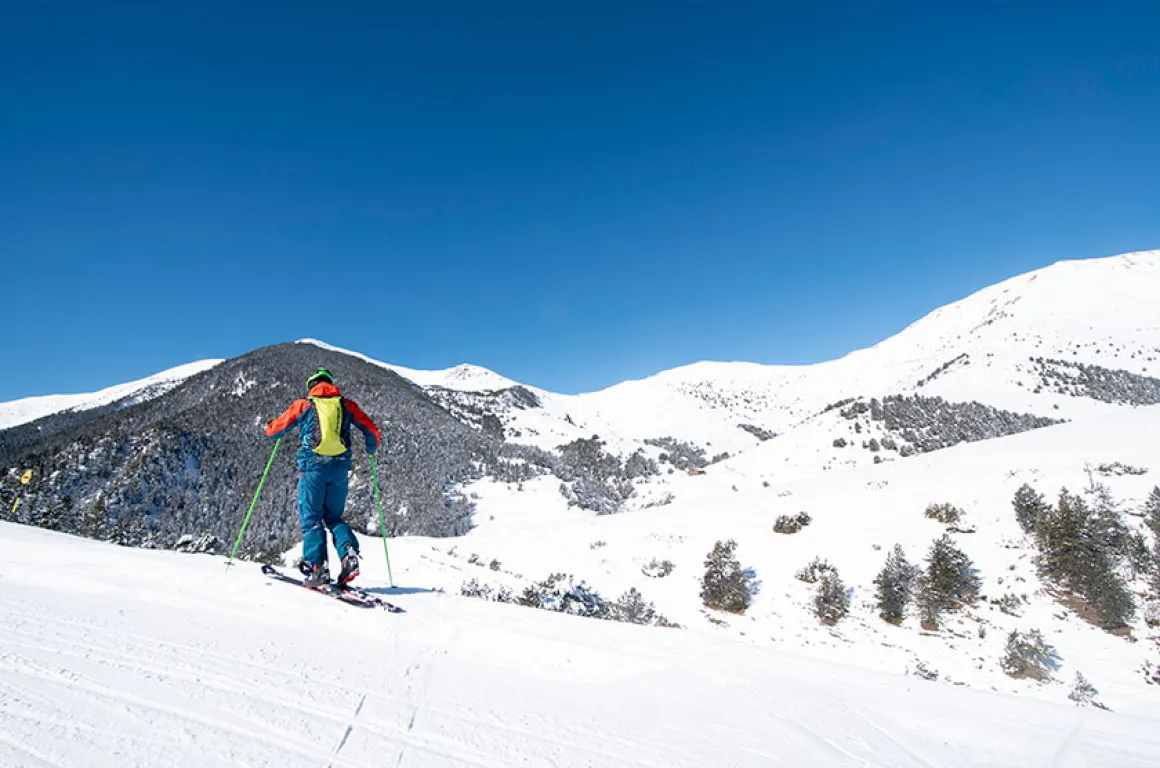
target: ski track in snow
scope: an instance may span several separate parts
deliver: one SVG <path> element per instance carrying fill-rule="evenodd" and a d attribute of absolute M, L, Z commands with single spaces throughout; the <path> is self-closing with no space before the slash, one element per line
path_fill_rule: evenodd
<path fill-rule="evenodd" d="M 713 634 L 618 625 L 431 593 L 398 595 L 410 612 L 404 616 L 356 610 L 262 578 L 255 567 L 226 573 L 216 558 L 133 550 L 0 523 L 0 764 L 8 768 L 144 766 L 284 768 L 507 768 L 514 766 L 669 768 L 708 766 L 892 766 L 914 768 L 1005 765 L 1153 767 L 1160 752 L 1160 722 L 918 681 L 759 648 Z M 149 570 L 152 589 L 126 588 L 140 568 Z M 69 567 L 46 573 L 34 567 L 46 557 Z"/>

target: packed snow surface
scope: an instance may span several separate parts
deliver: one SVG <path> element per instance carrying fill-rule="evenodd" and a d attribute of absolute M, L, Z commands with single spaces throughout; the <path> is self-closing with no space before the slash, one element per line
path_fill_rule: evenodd
<path fill-rule="evenodd" d="M 397 615 L 351 608 L 302 589 L 265 580 L 251 563 L 226 571 L 220 558 L 128 549 L 9 524 L 0 527 L 0 765 L 21 768 L 188 766 L 310 767 L 629 766 L 656 768 L 715 766 L 1155 766 L 1160 752 L 1160 718 L 1122 715 L 931 683 L 759 648 L 711 634 L 613 624 L 429 592 L 418 545 L 399 547 L 398 589 L 383 588 L 383 567 L 367 557 L 365 586 L 388 594 L 408 612 Z"/>

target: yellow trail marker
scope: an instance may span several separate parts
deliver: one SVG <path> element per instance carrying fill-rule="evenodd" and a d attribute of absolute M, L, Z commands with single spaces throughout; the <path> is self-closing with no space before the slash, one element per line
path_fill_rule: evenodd
<path fill-rule="evenodd" d="M 27 486 L 31 480 L 32 476 L 32 470 L 26 470 L 21 477 L 21 484 Z M 10 518 L 15 518 L 16 512 L 22 498 L 18 496 L 15 501 L 10 514 Z"/>

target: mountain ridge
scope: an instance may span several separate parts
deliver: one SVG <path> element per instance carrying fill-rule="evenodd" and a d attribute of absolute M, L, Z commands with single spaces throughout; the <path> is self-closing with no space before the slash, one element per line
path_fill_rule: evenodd
<path fill-rule="evenodd" d="M 312 340 L 275 345 L 217 364 L 142 402 L 58 414 L 0 432 L 0 506 L 9 508 L 21 492 L 18 521 L 136 546 L 222 552 L 238 530 L 272 447 L 261 426 L 302 394 L 303 377 L 321 363 L 334 370 L 345 392 L 378 421 L 385 437 L 378 457 L 388 535 L 426 565 L 434 588 L 474 595 L 536 595 L 555 573 L 597 584 L 581 594 L 636 592 L 670 622 L 759 644 L 805 645 L 830 659 L 941 679 L 1065 700 L 1066 680 L 1035 687 L 1009 681 L 1001 667 L 1005 634 L 1043 629 L 1069 667 L 1093 679 L 1114 706 L 1142 706 L 1154 678 L 1160 610 L 1133 559 L 1129 583 L 1138 609 L 1123 627 L 1135 644 L 1090 623 L 1078 598 L 1068 604 L 1039 568 L 1038 544 L 1016 524 L 1010 496 L 1024 482 L 1050 498 L 1066 486 L 1147 546 L 1140 510 L 1160 462 L 1152 437 L 1160 415 L 1160 380 L 1148 375 L 1160 350 L 1151 297 L 1160 289 L 1160 251 L 1058 271 L 981 293 L 911 329 L 909 342 L 810 367 L 782 368 L 706 363 L 587 395 L 563 395 L 494 379 L 476 367 L 447 369 L 418 384 L 389 365 Z M 978 602 L 949 612 L 945 628 L 932 632 L 910 615 L 897 626 L 884 624 L 873 609 L 871 580 L 890 546 L 899 544 L 913 560 L 944 533 L 978 564 L 984 587 Z M 242 545 L 243 559 L 292 559 L 298 537 L 292 457 L 276 460 Z M 765 582 L 742 617 L 710 610 L 697 597 L 709 547 L 735 536 L 740 558 Z M 811 591 L 794 574 L 820 556 L 842 571 L 853 597 L 848 616 L 833 628 L 816 624 Z M 347 518 L 363 536 L 380 533 L 366 465 L 357 446 Z M 966 515 L 961 524 L 947 525 L 923 514 L 928 505 L 954 506 Z M 1091 292 L 1117 298 L 1113 316 Z M 19 476 L 34 469 L 34 482 L 22 491 Z"/>
<path fill-rule="evenodd" d="M 995 300 L 1038 283 L 1094 271 L 1098 274 L 1133 272 L 1132 279 L 1117 287 L 1119 296 L 1126 295 L 1134 301 L 1118 301 L 1118 306 L 1149 305 L 1149 286 L 1160 285 L 1160 249 L 1092 259 L 1066 260 L 1001 281 L 924 315 L 898 333 L 870 347 L 852 351 L 839 358 L 814 364 L 790 365 L 705 360 L 665 370 L 644 378 L 624 381 L 594 392 L 567 395 L 524 384 L 482 366 L 464 363 L 447 369 L 426 371 L 388 363 L 311 338 L 295 342 L 350 356 L 395 372 L 421 386 L 480 392 L 520 386 L 536 394 L 597 413 L 639 410 L 641 402 L 623 408 L 617 401 L 648 401 L 655 389 L 688 393 L 699 388 L 746 390 L 747 396 L 765 399 L 784 395 L 804 401 L 792 410 L 799 420 L 833 401 L 856 394 L 869 396 L 914 390 L 907 382 L 917 382 L 968 350 L 945 345 L 913 354 L 915 336 L 938 336 L 926 329 L 953 316 L 975 311 L 975 319 L 967 323 L 974 331 L 1011 317 L 1005 309 L 1027 299 L 1021 293 L 1007 299 L 1002 307 Z M 1117 358 L 1118 367 L 1140 375 L 1160 371 L 1160 340 L 1160 319 L 1140 323 L 1138 315 L 1125 326 L 1122 313 L 1117 313 L 1115 332 L 1149 334 L 1150 344 L 1133 344 L 1126 357 Z M 882 369 L 886 367 L 875 357 L 892 356 L 895 348 L 903 348 L 902 360 L 889 361 L 900 369 L 854 387 L 825 380 L 851 378 L 847 369 Z M 1091 339 L 1071 356 L 1078 362 L 1106 362 L 1105 357 L 1090 354 Z M 5 416 L 5 408 L 34 398 L 0 405 L 0 428 L 18 425 Z M 215 364 L 221 361 L 204 361 L 157 374 L 153 380 L 183 368 Z M 785 390 L 793 386 L 818 392 L 816 397 L 802 398 L 800 393 Z M 58 396 L 70 398 L 92 398 L 119 387 L 88 395 Z M 1058 346 L 1053 353 L 1065 356 L 1072 348 Z M 962 327 L 941 333 L 962 335 Z M 151 379 L 117 386 L 127 388 Z M 786 428 L 781 422 L 763 427 Z M 946 386 L 947 377 L 931 392 Z M 1072 327 L 1085 325 L 1073 318 Z M 597 428 L 601 419 L 592 415 Z M 1107 284 L 1096 289 L 1109 290 Z"/>

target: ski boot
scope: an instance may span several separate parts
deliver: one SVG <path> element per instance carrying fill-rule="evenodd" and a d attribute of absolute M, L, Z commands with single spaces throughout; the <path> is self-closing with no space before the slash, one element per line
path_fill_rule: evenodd
<path fill-rule="evenodd" d="M 316 564 L 311 564 L 300 560 L 298 564 L 300 572 L 304 575 L 304 585 L 309 588 L 319 588 L 331 583 L 331 580 L 328 567 L 326 563 Z"/>
<path fill-rule="evenodd" d="M 337 580 L 338 586 L 344 586 L 356 578 L 359 574 L 358 554 L 351 549 L 342 559 L 341 564 L 341 569 Z"/>

